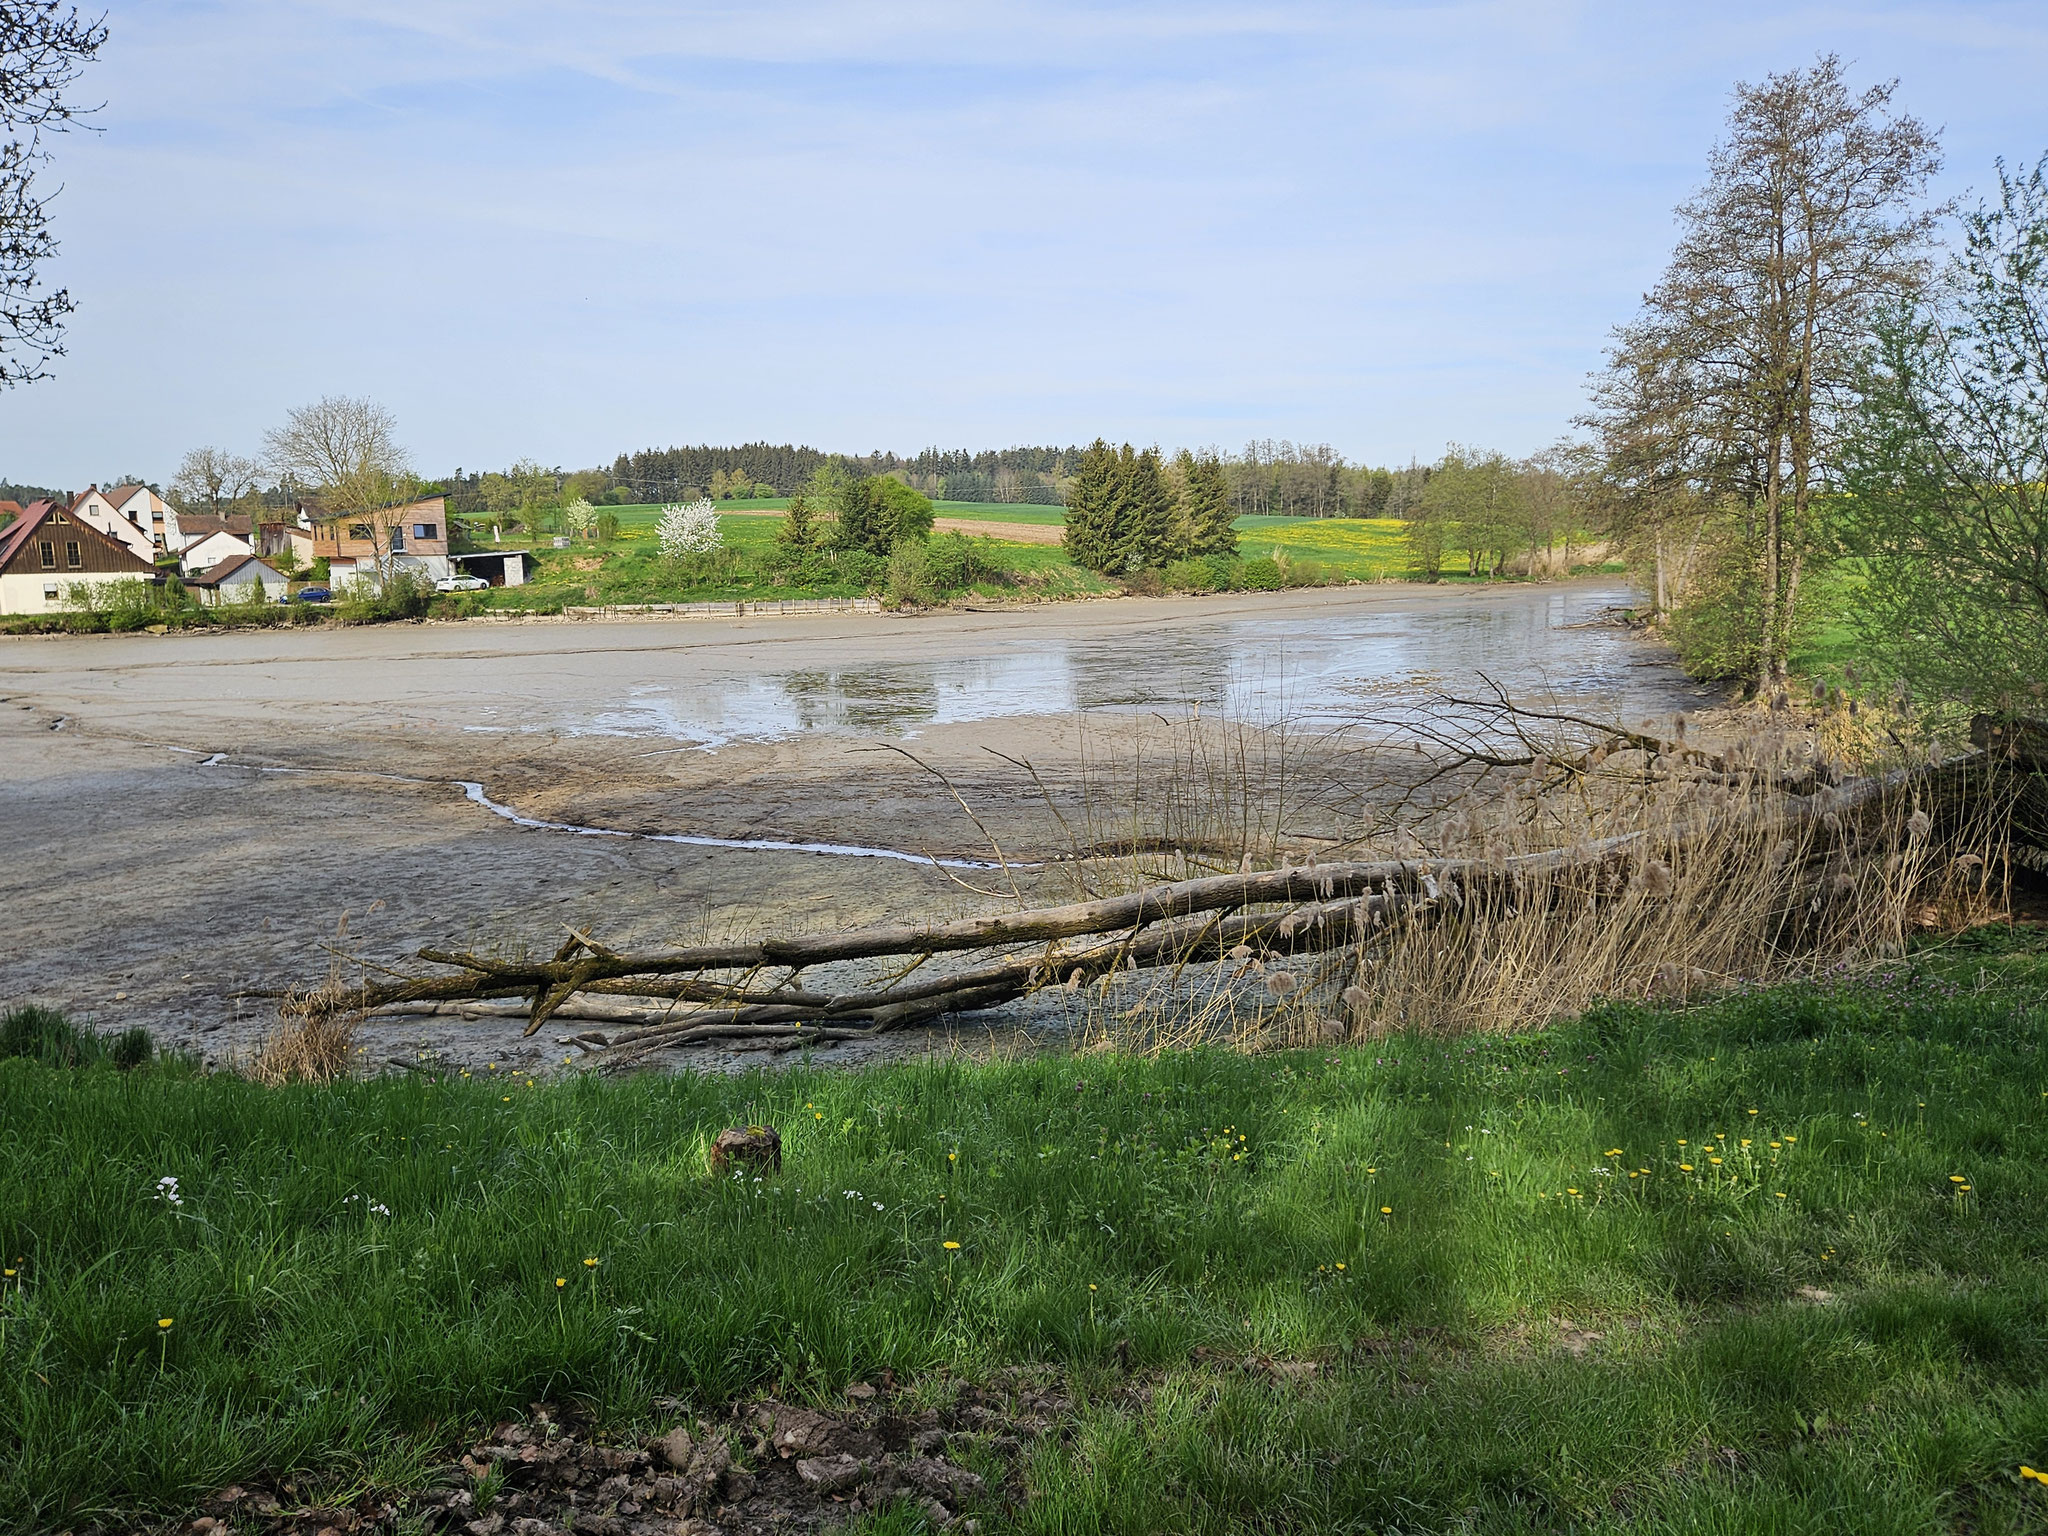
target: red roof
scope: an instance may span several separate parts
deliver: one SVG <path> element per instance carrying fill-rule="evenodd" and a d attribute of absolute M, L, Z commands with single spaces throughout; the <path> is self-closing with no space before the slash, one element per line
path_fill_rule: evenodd
<path fill-rule="evenodd" d="M 47 500 L 39 500 L 30 504 L 16 521 L 0 532 L 0 566 L 7 564 L 23 545 L 27 543 L 31 533 L 55 507 Z"/>
<path fill-rule="evenodd" d="M 69 508 L 59 509 L 46 499 L 32 503 L 16 521 L 0 532 L 0 567 L 4 567 L 28 542 L 33 531 L 42 525 L 48 517 L 60 510 L 68 512 Z M 76 525 L 89 537 L 98 539 L 115 548 L 141 568 L 154 574 L 154 565 L 141 559 L 119 538 L 81 519 Z"/>

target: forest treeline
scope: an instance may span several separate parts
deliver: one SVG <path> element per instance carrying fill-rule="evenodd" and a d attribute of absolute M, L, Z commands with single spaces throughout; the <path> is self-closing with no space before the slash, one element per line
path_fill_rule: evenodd
<path fill-rule="evenodd" d="M 1082 473 L 1086 447 L 1045 445 L 978 450 L 928 448 L 911 457 L 883 450 L 862 454 L 834 453 L 808 446 L 757 442 L 731 446 L 696 445 L 621 453 L 607 468 L 551 472 L 561 489 L 573 478 L 575 492 L 600 505 L 793 495 L 827 465 L 858 477 L 889 474 L 935 501 L 1066 506 Z M 1423 465 L 1389 468 L 1352 464 L 1328 445 L 1257 439 L 1236 454 L 1211 449 L 1201 455 L 1220 464 L 1234 514 L 1328 517 L 1407 517 L 1429 472 Z M 463 512 L 486 511 L 485 502 L 537 466 L 516 466 L 495 474 L 458 471 L 445 482 Z"/>

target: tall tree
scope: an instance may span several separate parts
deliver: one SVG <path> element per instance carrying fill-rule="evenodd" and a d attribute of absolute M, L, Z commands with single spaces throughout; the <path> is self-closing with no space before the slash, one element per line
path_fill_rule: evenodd
<path fill-rule="evenodd" d="M 1118 507 L 1119 467 L 1117 453 L 1099 437 L 1083 453 L 1067 503 L 1063 539 L 1068 555 L 1077 566 L 1100 572 L 1108 571 L 1118 560 L 1116 519 Z"/>
<path fill-rule="evenodd" d="M 1230 489 L 1224 465 L 1215 453 L 1196 454 L 1184 449 L 1175 457 L 1174 476 L 1179 496 L 1176 543 L 1180 552 L 1187 556 L 1236 555 L 1238 544 Z"/>
<path fill-rule="evenodd" d="M 1881 324 L 1846 451 L 1852 542 L 1864 559 L 1865 580 L 1856 616 L 1866 642 L 1898 674 L 1927 689 L 1993 708 L 2036 707 L 2048 680 L 2048 155 L 2018 178 L 1999 165 L 1999 197 L 1963 217 L 1964 244 L 1925 303 L 1888 313 Z"/>
<path fill-rule="evenodd" d="M 210 445 L 189 450 L 182 459 L 169 489 L 180 510 L 222 517 L 256 486 L 262 467 L 253 460 Z"/>
<path fill-rule="evenodd" d="M 48 361 L 63 354 L 64 319 L 76 308 L 66 289 L 43 291 L 39 269 L 58 249 L 49 221 L 49 195 L 38 195 L 34 176 L 48 158 L 42 135 L 64 131 L 81 114 L 65 94 L 107 39 L 106 26 L 52 0 L 0 0 L 0 129 L 8 136 L 0 146 L 0 388 L 46 378 Z"/>
<path fill-rule="evenodd" d="M 1174 501 L 1163 474 L 1160 453 L 1156 447 L 1135 452 L 1126 444 L 1119 453 L 1115 518 L 1115 550 L 1120 568 L 1128 573 L 1163 567 L 1174 552 Z"/>
<path fill-rule="evenodd" d="M 1736 524 L 1752 576 L 1743 586 L 1753 642 L 1741 665 L 1765 688 L 1785 670 L 1806 575 L 1829 551 L 1816 500 L 1834 477 L 1841 424 L 1859 357 L 1879 306 L 1911 292 L 1924 276 L 1924 249 L 1937 211 L 1916 206 L 1939 161 L 1935 137 L 1918 119 L 1893 111 L 1894 81 L 1851 94 L 1839 58 L 1826 54 L 1812 66 L 1738 86 L 1725 138 L 1711 153 L 1709 182 L 1678 210 L 1682 233 L 1670 264 L 1620 350 L 1619 367 L 1662 363 L 1683 374 L 1696 412 L 1688 428 L 1713 450 L 1688 457 L 1711 465 L 1715 491 L 1740 498 L 1748 515 Z"/>
<path fill-rule="evenodd" d="M 270 464 L 286 487 L 314 495 L 326 515 L 371 528 L 373 563 L 380 584 L 387 582 L 393 571 L 392 532 L 399 524 L 399 508 L 414 497 L 418 485 L 407 456 L 396 440 L 396 419 L 387 408 L 366 398 L 328 397 L 291 411 L 283 425 L 266 434 L 265 447 Z"/>

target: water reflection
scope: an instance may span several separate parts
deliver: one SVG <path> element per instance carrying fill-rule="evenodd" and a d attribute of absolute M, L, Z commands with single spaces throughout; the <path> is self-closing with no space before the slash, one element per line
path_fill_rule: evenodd
<path fill-rule="evenodd" d="M 1644 667 L 1642 654 L 1622 631 L 1587 623 L 1630 598 L 1619 585 L 1518 592 L 1486 603 L 1424 603 L 1410 609 L 1305 613 L 1070 638 L 1025 631 L 990 638 L 988 654 L 853 663 L 777 672 L 739 670 L 707 679 L 638 682 L 581 728 L 605 734 L 643 735 L 702 747 L 812 733 L 907 736 L 934 725 L 1088 710 L 1201 708 L 1243 719 L 1291 718 L 1321 724 L 1398 713 L 1437 687 L 1473 686 L 1482 672 L 1519 692 L 1656 709 L 1675 708 L 1677 678 L 1665 667 Z"/>

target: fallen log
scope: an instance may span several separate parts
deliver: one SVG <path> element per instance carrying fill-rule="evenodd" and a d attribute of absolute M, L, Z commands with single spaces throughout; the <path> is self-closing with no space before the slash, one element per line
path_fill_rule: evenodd
<path fill-rule="evenodd" d="M 926 925 L 902 924 L 630 954 L 617 952 L 577 930 L 552 958 L 500 958 L 427 947 L 417 955 L 446 974 L 386 977 L 283 996 L 285 1014 L 317 1015 L 343 1012 L 524 1019 L 528 1037 L 553 1018 L 609 1027 L 584 1039 L 597 1066 L 619 1067 L 671 1046 L 733 1038 L 858 1039 L 947 1015 L 996 1007 L 1050 987 L 1076 988 L 1126 970 L 1155 970 L 1213 961 L 1250 961 L 1366 946 L 1374 933 L 1431 920 L 1481 894 L 1507 905 L 1622 890 L 1633 868 L 1718 831 L 1840 827 L 1848 815 L 1965 762 L 1958 758 L 1940 767 L 1909 768 L 1800 796 L 1783 794 L 1733 813 L 1649 827 L 1519 856 L 1346 860 L 1187 879 L 1110 897 Z M 893 971 L 875 984 L 835 991 L 803 980 L 806 969 L 845 962 L 887 963 Z M 1726 765 L 1711 757 L 1695 765 L 1704 776 L 1719 777 Z M 943 964 L 952 956 L 972 957 L 964 967 Z"/>

